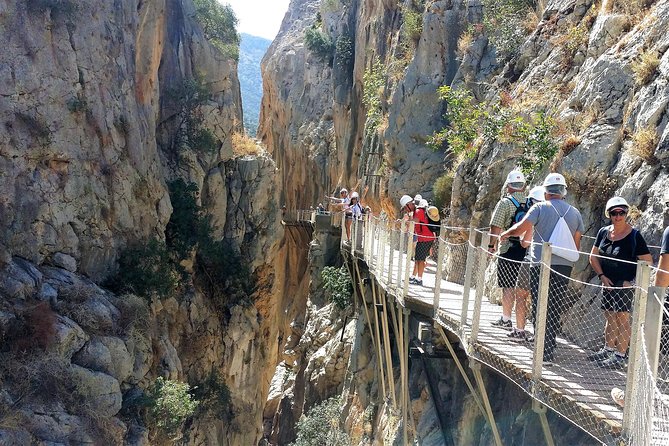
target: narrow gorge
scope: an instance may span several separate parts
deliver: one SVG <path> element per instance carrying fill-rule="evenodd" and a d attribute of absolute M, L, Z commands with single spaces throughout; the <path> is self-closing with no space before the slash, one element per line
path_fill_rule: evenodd
<path fill-rule="evenodd" d="M 668 159 L 669 47 L 669 0 L 291 0 L 279 32 L 262 60 L 263 90 L 256 141 L 245 134 L 238 66 L 239 39 L 233 9 L 214 0 L 0 0 L 0 233 L 0 445 L 304 445 L 311 444 L 402 445 L 404 429 L 421 445 L 495 445 L 492 431 L 446 348 L 436 335 L 430 340 L 435 352 L 411 356 L 407 371 L 411 419 L 403 419 L 379 381 L 380 362 L 363 310 L 361 295 L 371 295 L 370 283 L 356 284 L 343 305 L 324 287 L 325 271 L 341 271 L 341 230 L 320 215 L 313 225 L 290 224 L 295 210 L 314 208 L 343 187 L 359 191 L 376 216 L 398 217 L 400 196 L 419 193 L 440 207 L 445 225 L 486 227 L 508 171 L 521 165 L 535 184 L 550 171 L 563 172 L 569 183 L 569 201 L 581 210 L 589 236 L 604 223 L 604 202 L 612 195 L 623 195 L 634 209 L 634 224 L 653 245 L 659 242 L 665 222 L 663 209 L 669 181 Z M 545 445 L 543 428 L 525 392 L 489 369 L 482 370 L 504 445 Z M 456 122 L 444 85 L 489 119 L 487 127 L 470 121 L 459 146 L 444 133 Z M 547 416 L 556 444 L 594 445 L 600 442 L 550 410 Z M 325 429 L 330 437 L 309 443 L 305 435 L 334 414 L 342 426 Z M 413 343 L 427 321 L 412 317 L 409 328 Z M 398 387 L 402 378 L 399 365 L 392 372 Z"/>

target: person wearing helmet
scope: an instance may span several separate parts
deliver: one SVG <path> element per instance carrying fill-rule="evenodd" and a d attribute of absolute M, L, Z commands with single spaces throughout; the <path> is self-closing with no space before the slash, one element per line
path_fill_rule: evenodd
<path fill-rule="evenodd" d="M 421 194 L 416 194 L 413 199 L 414 200 L 414 204 L 418 207 L 420 203 L 423 199 Z"/>
<path fill-rule="evenodd" d="M 402 219 L 409 220 L 413 218 L 413 214 L 416 209 L 416 205 L 413 198 L 408 195 L 403 195 L 400 200 L 400 208 L 401 206 L 400 212 L 402 215 Z"/>
<path fill-rule="evenodd" d="M 530 282 L 530 273 L 531 253 L 528 249 L 521 265 L 518 274 L 517 288 L 522 291 L 518 293 L 519 297 L 517 298 L 515 306 L 516 316 L 516 326 L 507 336 L 512 340 L 521 342 L 531 340 L 531 335 L 525 329 L 528 308 L 530 303 L 529 299 L 531 287 Z M 543 186 L 536 186 L 530 190 L 526 200 L 528 210 L 536 203 L 544 201 L 544 194 L 545 190 Z M 529 230 L 522 235 L 521 240 L 521 246 L 526 249 L 530 247 L 532 242 L 533 231 Z"/>
<path fill-rule="evenodd" d="M 555 228 L 566 226 L 571 235 L 572 245 L 578 250 L 584 226 L 581 214 L 575 207 L 568 204 L 565 200 L 567 193 L 567 185 L 563 176 L 558 173 L 550 173 L 543 182 L 545 190 L 543 202 L 535 203 L 522 220 L 500 235 L 501 241 L 513 236 L 520 236 L 528 231 L 532 231 L 532 237 L 530 275 L 530 283 L 533 306 L 533 320 L 536 320 L 536 313 L 539 290 L 540 263 L 542 252 L 542 242 L 550 240 Z M 554 245 L 555 249 L 551 258 L 551 272 L 549 276 L 548 302 L 543 361 L 545 365 L 551 365 L 555 357 L 556 337 L 561 328 L 561 315 L 568 307 L 565 302 L 565 290 L 575 261 L 563 257 L 568 250 L 573 255 L 571 248 Z M 561 252 L 556 248 L 562 248 Z"/>
<path fill-rule="evenodd" d="M 652 257 L 643 236 L 625 220 L 630 206 L 623 197 L 616 196 L 607 201 L 605 209 L 605 216 L 611 219 L 611 225 L 602 227 L 598 233 L 590 254 L 590 264 L 604 287 L 602 294 L 602 309 L 606 318 L 605 333 L 605 344 L 600 350 L 588 356 L 588 359 L 595 361 L 600 367 L 620 369 L 626 366 L 626 354 L 631 335 L 630 312 L 632 308 L 634 295 L 633 281 L 636 275 L 636 261 L 642 259 L 652 264 Z"/>
<path fill-rule="evenodd" d="M 523 192 L 525 188 L 525 177 L 521 171 L 513 170 L 508 174 L 505 182 L 506 194 L 496 205 L 490 221 L 490 243 L 487 250 L 491 253 L 498 251 L 499 257 L 497 264 L 497 279 L 498 285 L 502 290 L 502 316 L 491 325 L 512 331 L 513 325 L 511 319 L 511 315 L 514 305 L 526 305 L 527 298 L 526 291 L 516 288 L 520 263 L 526 255 L 526 248 L 521 246 L 519 237 L 515 237 L 507 242 L 499 244 L 499 249 L 497 249 L 497 241 L 499 234 L 521 219 L 527 211 L 525 196 Z M 516 309 L 517 321 L 518 323 L 518 309 Z"/>
<path fill-rule="evenodd" d="M 349 204 L 350 202 L 350 198 L 348 195 L 348 191 L 346 188 L 342 188 L 339 193 L 339 197 L 331 196 L 326 195 L 326 198 L 332 203 L 337 204 L 340 209 Z"/>

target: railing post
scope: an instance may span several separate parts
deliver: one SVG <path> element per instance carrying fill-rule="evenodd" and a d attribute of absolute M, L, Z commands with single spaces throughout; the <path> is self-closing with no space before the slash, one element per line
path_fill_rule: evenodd
<path fill-rule="evenodd" d="M 355 253 L 357 240 L 357 219 L 353 218 L 352 217 L 350 230 L 351 232 L 350 236 L 351 244 L 351 252 L 353 257 L 355 257 Z"/>
<path fill-rule="evenodd" d="M 402 294 L 404 300 L 408 293 L 409 280 L 411 268 L 411 258 L 413 254 L 414 243 L 413 242 L 413 237 L 415 225 L 415 222 L 411 221 L 408 225 L 407 238 L 407 254 L 406 258 L 404 276 L 403 292 Z"/>
<path fill-rule="evenodd" d="M 397 274 L 397 289 L 398 293 L 402 289 L 403 285 L 403 273 L 402 275 L 403 267 L 403 258 L 404 252 L 406 248 L 406 239 L 407 241 L 406 233 L 406 229 L 408 222 L 402 219 L 400 226 L 399 233 L 399 252 Z"/>
<path fill-rule="evenodd" d="M 394 251 L 393 238 L 394 232 L 393 228 L 394 224 L 392 220 L 387 221 L 388 234 L 389 256 L 388 271 L 388 275 L 387 279 L 388 281 L 388 285 L 389 290 L 392 285 L 393 279 L 393 270 L 394 256 L 395 252 Z"/>
<path fill-rule="evenodd" d="M 550 243 L 544 242 L 542 245 L 541 268 L 538 287 L 538 295 L 534 329 L 535 345 L 533 361 L 533 369 L 532 378 L 535 386 L 541 379 L 542 373 L 547 317 L 548 298 L 550 282 L 550 268 L 551 264 L 552 248 Z"/>
<path fill-rule="evenodd" d="M 345 213 L 342 213 L 341 220 L 341 230 L 342 228 L 341 238 L 340 249 L 344 249 L 343 248 L 345 244 L 346 237 L 345 220 Z"/>
<path fill-rule="evenodd" d="M 644 327 L 644 331 L 649 362 L 651 371 L 654 377 L 657 377 L 657 373 L 659 362 L 660 344 L 661 340 L 662 320 L 664 301 L 666 293 L 666 287 L 659 287 L 653 286 L 648 289 L 649 296 L 647 304 L 646 314 Z"/>
<path fill-rule="evenodd" d="M 485 282 L 486 259 L 489 254 L 487 248 L 490 239 L 490 235 L 488 231 L 485 231 L 482 238 L 481 244 L 481 248 L 479 252 L 479 267 L 476 278 L 476 293 L 473 314 L 470 343 L 470 347 L 474 345 L 477 341 L 480 322 L 483 294 L 484 294 Z"/>
<path fill-rule="evenodd" d="M 627 377 L 625 391 L 625 404 L 623 410 L 623 431 L 628 434 L 631 429 L 636 427 L 632 426 L 633 410 L 636 406 L 636 399 L 641 397 L 637 391 L 643 391 L 648 389 L 638 389 L 635 385 L 639 372 L 641 354 L 642 352 L 642 338 L 643 334 L 642 327 L 645 321 L 648 299 L 648 291 L 650 279 L 650 268 L 647 262 L 643 261 L 637 262 L 636 279 L 636 284 L 632 317 L 631 336 L 629 347 L 629 355 Z"/>
<path fill-rule="evenodd" d="M 476 232 L 475 228 L 470 228 L 466 265 L 463 295 L 461 318 L 460 324 L 462 339 L 464 336 L 464 328 L 466 325 L 468 314 L 469 300 L 473 271 L 473 266 L 477 259 L 476 236 Z"/>
<path fill-rule="evenodd" d="M 378 277 L 381 278 L 383 277 L 385 260 L 386 254 L 386 233 L 385 229 L 386 227 L 385 222 L 382 222 L 380 226 L 380 253 L 379 264 Z"/>
<path fill-rule="evenodd" d="M 446 245 L 439 234 L 436 239 L 438 252 L 437 257 L 437 262 L 435 278 L 434 297 L 433 305 L 434 313 L 433 317 L 437 319 L 440 304 L 441 286 L 442 277 L 443 271 L 443 262 L 445 254 Z M 443 230 L 439 232 L 442 234 Z"/>

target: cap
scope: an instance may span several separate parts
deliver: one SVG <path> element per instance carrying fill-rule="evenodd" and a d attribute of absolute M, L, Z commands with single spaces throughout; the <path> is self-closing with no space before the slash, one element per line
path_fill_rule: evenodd
<path fill-rule="evenodd" d="M 622 210 L 628 210 L 629 206 L 628 202 L 622 197 L 617 196 L 613 197 L 607 201 L 605 209 L 605 215 L 608 219 L 610 216 L 610 211 L 615 210 L 613 209 L 619 208 Z"/>

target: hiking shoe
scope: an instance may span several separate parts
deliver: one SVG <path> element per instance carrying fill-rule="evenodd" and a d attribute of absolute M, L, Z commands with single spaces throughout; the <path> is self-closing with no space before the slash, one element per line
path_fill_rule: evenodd
<path fill-rule="evenodd" d="M 624 398 L 625 394 L 624 390 L 620 389 L 621 388 L 614 387 L 611 391 L 611 396 L 614 402 L 621 407 L 624 407 Z"/>
<path fill-rule="evenodd" d="M 422 279 L 415 279 L 414 284 L 419 286 L 423 286 L 423 282 Z"/>
<path fill-rule="evenodd" d="M 497 327 L 502 328 L 507 330 L 511 330 L 513 327 L 511 320 L 505 321 L 501 316 L 500 319 L 491 323 L 491 325 Z"/>
<path fill-rule="evenodd" d="M 588 360 L 599 362 L 604 361 L 610 358 L 614 353 L 614 351 L 606 349 L 607 348 L 602 347 L 601 349 L 596 352 L 589 354 L 587 357 Z"/>
<path fill-rule="evenodd" d="M 598 363 L 599 366 L 603 368 L 614 369 L 623 369 L 627 366 L 625 357 L 614 353 L 608 358 Z"/>
<path fill-rule="evenodd" d="M 528 333 L 524 330 L 513 329 L 511 332 L 506 335 L 508 337 L 512 339 L 510 340 L 522 342 L 527 341 L 528 335 Z"/>

